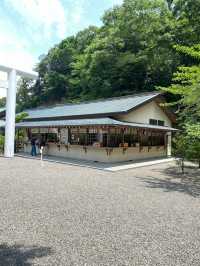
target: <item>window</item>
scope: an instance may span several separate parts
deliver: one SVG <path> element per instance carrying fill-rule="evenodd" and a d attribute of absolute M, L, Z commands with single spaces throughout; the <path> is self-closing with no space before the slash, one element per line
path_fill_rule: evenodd
<path fill-rule="evenodd" d="M 149 124 L 154 125 L 164 126 L 165 122 L 161 120 L 151 119 L 149 120 Z"/>
<path fill-rule="evenodd" d="M 58 142 L 58 138 L 57 134 L 53 133 L 48 133 L 47 135 L 46 133 L 47 142 Z"/>
<path fill-rule="evenodd" d="M 164 146 L 165 142 L 165 133 L 157 132 L 152 132 L 151 137 L 151 146 Z"/>
<path fill-rule="evenodd" d="M 96 129 L 79 128 L 75 127 L 76 128 L 71 128 L 69 132 L 69 140 L 70 144 L 75 145 L 93 145 L 93 143 L 98 141 L 98 134 Z"/>
<path fill-rule="evenodd" d="M 158 120 L 152 119 L 150 119 L 149 122 L 151 125 L 158 125 Z"/>
<path fill-rule="evenodd" d="M 160 126 L 164 126 L 165 123 L 163 122 L 165 121 L 159 120 L 158 121 L 158 125 Z"/>
<path fill-rule="evenodd" d="M 98 141 L 98 134 L 96 133 L 90 133 L 88 134 L 87 145 L 93 145 L 93 143 Z"/>

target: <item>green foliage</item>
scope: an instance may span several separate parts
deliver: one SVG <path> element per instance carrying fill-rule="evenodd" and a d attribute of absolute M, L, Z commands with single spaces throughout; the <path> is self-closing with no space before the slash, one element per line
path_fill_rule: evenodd
<path fill-rule="evenodd" d="M 3 153 L 4 149 L 4 144 L 5 140 L 4 136 L 0 134 L 0 153 Z"/>
<path fill-rule="evenodd" d="M 178 108 L 178 112 L 183 122 L 191 121 L 196 122 L 200 121 L 200 107 L 199 103 L 200 99 L 200 62 L 199 64 L 200 58 L 200 45 L 195 45 L 191 47 L 183 46 L 175 46 L 176 50 L 194 59 L 196 64 L 189 66 L 183 66 L 179 67 L 177 72 L 174 73 L 172 81 L 172 85 L 166 88 L 161 88 L 166 92 L 173 94 L 178 101 L 174 103 Z"/>
<path fill-rule="evenodd" d="M 184 172 L 184 163 L 186 159 L 190 161 L 198 162 L 199 167 L 200 169 L 200 132 L 196 133 L 198 132 L 193 131 L 197 126 L 198 130 L 200 129 L 200 125 L 186 125 L 185 130 L 176 135 L 176 136 L 173 141 L 174 147 L 173 151 L 174 155 L 180 159 L 179 163 L 180 163 L 183 174 Z"/>
<path fill-rule="evenodd" d="M 23 112 L 21 114 L 20 112 L 17 116 L 16 114 L 15 122 L 18 123 L 24 120 L 28 115 L 27 113 Z"/>
<path fill-rule="evenodd" d="M 32 107 L 32 103 L 34 102 L 34 89 L 32 81 L 25 79 L 21 79 L 18 84 L 17 102 L 17 111 L 19 112 L 27 108 Z"/>
<path fill-rule="evenodd" d="M 35 86 L 32 86 L 30 82 L 24 80 L 20 85 L 17 101 L 19 110 L 40 105 L 51 104 L 55 102 L 76 102 L 84 100 L 132 94 L 136 92 L 151 91 L 157 86 L 165 87 L 170 85 L 173 72 L 175 72 L 177 66 L 183 64 L 187 67 L 193 64 L 194 60 L 198 59 L 198 46 L 192 48 L 194 58 L 188 57 L 188 51 L 185 45 L 191 46 L 200 42 L 200 21 L 199 17 L 200 9 L 200 0 L 124 0 L 123 4 L 106 11 L 102 19 L 103 25 L 100 27 L 91 26 L 84 30 L 79 32 L 74 36 L 68 37 L 49 51 L 47 55 L 41 57 L 41 60 L 37 67 L 40 78 Z M 179 75 L 186 75 L 187 69 L 179 68 Z M 178 46 L 176 50 L 172 47 L 177 44 L 183 46 Z M 198 77 L 197 71 L 194 80 Z M 182 53 L 178 52 L 182 49 Z"/>
<path fill-rule="evenodd" d="M 25 135 L 26 135 L 25 133 L 25 129 L 21 128 L 19 129 L 17 129 L 16 131 L 15 138 L 15 142 L 17 148 L 17 144 L 24 141 Z M 28 114 L 24 112 L 20 113 L 16 116 L 15 121 L 17 123 L 22 122 L 26 117 L 27 119 Z"/>
<path fill-rule="evenodd" d="M 188 159 L 197 161 L 199 165 L 199 169 L 200 167 L 200 123 L 196 124 L 187 124 L 186 127 L 186 135 L 188 140 L 188 144 L 187 155 Z"/>
<path fill-rule="evenodd" d="M 0 108 L 2 108 L 6 106 L 6 98 L 2 97 L 4 98 L 0 98 Z"/>
<path fill-rule="evenodd" d="M 184 159 L 198 161 L 200 168 L 200 105 L 199 107 L 200 97 L 200 45 L 193 45 L 192 47 L 176 45 L 175 48 L 178 52 L 190 57 L 194 60 L 193 65 L 187 66 L 180 66 L 173 76 L 172 85 L 166 88 L 161 88 L 166 92 L 173 94 L 177 100 L 173 103 L 177 108 L 177 112 L 179 116 L 180 125 L 182 128 L 182 130 L 175 140 L 175 151 L 176 155 L 182 158 L 182 170 L 184 167 Z"/>
<path fill-rule="evenodd" d="M 173 152 L 175 156 L 181 158 L 183 160 L 185 160 L 187 158 L 187 154 L 189 142 L 187 136 L 182 132 L 178 134 L 177 134 L 175 138 L 173 140 L 174 147 Z"/>
<path fill-rule="evenodd" d="M 183 130 L 178 134 L 176 136 L 174 139 L 174 152 L 176 156 L 185 159 L 192 160 L 200 162 L 200 124 L 193 125 L 189 124 L 187 124 Z"/>
<path fill-rule="evenodd" d="M 189 138 L 192 139 L 190 138 L 195 138 L 196 140 L 200 140 L 200 123 L 196 123 L 198 124 L 187 124 L 186 127 L 186 132 Z"/>

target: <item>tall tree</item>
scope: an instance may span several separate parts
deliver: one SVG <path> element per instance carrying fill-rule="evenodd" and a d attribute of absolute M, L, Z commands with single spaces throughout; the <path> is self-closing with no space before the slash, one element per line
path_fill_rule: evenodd
<path fill-rule="evenodd" d="M 172 104 L 177 105 L 177 110 L 181 131 L 177 137 L 175 146 L 178 157 L 180 154 L 182 158 L 182 167 L 185 158 L 198 161 L 199 166 L 200 168 L 200 104 L 199 106 L 200 100 L 200 45 L 195 45 L 191 47 L 183 46 L 177 46 L 175 47 L 177 51 L 191 57 L 197 64 L 190 66 L 183 66 L 179 67 L 177 71 L 174 75 L 172 85 L 167 88 L 163 88 L 163 90 L 176 96 L 177 101 Z"/>
<path fill-rule="evenodd" d="M 78 85 L 82 90 L 83 94 L 92 97 L 107 97 L 111 95 L 121 95 L 140 91 L 153 90 L 155 85 L 159 83 L 165 85 L 169 84 L 172 73 L 176 66 L 175 56 L 171 46 L 173 42 L 170 32 L 173 27 L 173 19 L 172 15 L 164 1 L 155 0 L 151 1 L 147 0 L 125 0 L 123 5 L 107 11 L 103 18 L 104 26 L 99 30 L 99 34 L 94 39 L 85 51 L 84 55 L 79 58 L 74 66 L 74 71 L 80 79 Z"/>
<path fill-rule="evenodd" d="M 175 98 L 178 99 L 174 104 L 178 106 L 178 111 L 183 122 L 200 122 L 200 104 L 199 106 L 200 98 L 200 45 L 195 45 L 191 47 L 183 46 L 175 46 L 175 49 L 179 52 L 187 56 L 191 57 L 196 64 L 191 66 L 182 66 L 178 68 L 177 72 L 174 73 L 172 83 L 168 88 L 163 88 L 163 90 L 175 95 Z"/>
<path fill-rule="evenodd" d="M 198 23 L 200 10 L 200 0 L 124 0 L 123 4 L 106 11 L 102 19 L 102 26 L 98 28 L 93 25 L 84 30 L 79 32 L 74 36 L 68 37 L 50 50 L 47 55 L 41 57 L 37 69 L 39 73 L 39 80 L 36 85 L 29 89 L 33 98 L 29 102 L 29 106 L 34 106 L 48 104 L 56 102 L 77 101 L 130 94 L 137 92 L 154 90 L 155 86 L 166 86 L 170 85 L 172 76 L 178 65 L 183 64 L 189 66 L 194 64 L 194 59 L 186 54 L 178 52 L 172 48 L 176 44 L 190 46 L 200 42 L 200 23 Z M 23 107 L 23 99 L 18 103 Z"/>

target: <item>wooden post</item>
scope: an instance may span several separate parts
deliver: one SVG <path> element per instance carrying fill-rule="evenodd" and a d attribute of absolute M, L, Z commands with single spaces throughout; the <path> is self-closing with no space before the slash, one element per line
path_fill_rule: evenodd
<path fill-rule="evenodd" d="M 79 146 L 80 144 L 80 132 L 79 127 L 77 127 L 77 131 L 78 139 L 77 137 L 78 143 Z"/>
<path fill-rule="evenodd" d="M 68 129 L 68 143 L 71 143 L 71 130 L 69 126 Z"/>
<path fill-rule="evenodd" d="M 110 129 L 111 128 L 107 127 L 107 147 L 109 147 L 110 141 Z"/>
<path fill-rule="evenodd" d="M 121 128 L 121 136 L 122 146 L 124 146 L 124 128 Z"/>
<path fill-rule="evenodd" d="M 89 128 L 86 128 L 86 132 L 85 141 L 85 146 L 89 145 L 88 144 L 88 140 Z"/>
<path fill-rule="evenodd" d="M 117 128 L 115 126 L 115 146 L 117 146 Z"/>

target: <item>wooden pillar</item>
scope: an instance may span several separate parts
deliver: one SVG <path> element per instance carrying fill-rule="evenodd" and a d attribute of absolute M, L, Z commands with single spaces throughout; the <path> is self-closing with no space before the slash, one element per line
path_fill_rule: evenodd
<path fill-rule="evenodd" d="M 69 126 L 68 129 L 68 143 L 71 143 L 71 130 Z"/>
<path fill-rule="evenodd" d="M 88 140 L 89 128 L 86 128 L 85 142 L 85 146 L 89 145 L 88 144 Z"/>
<path fill-rule="evenodd" d="M 115 126 L 115 148 L 117 145 L 117 128 Z"/>
<path fill-rule="evenodd" d="M 122 128 L 122 142 L 124 146 L 124 128 Z"/>
<path fill-rule="evenodd" d="M 107 147 L 109 147 L 110 143 L 110 128 L 108 126 L 107 131 Z"/>
<path fill-rule="evenodd" d="M 139 137 L 138 135 L 140 146 L 143 146 L 142 140 L 143 142 L 142 137 L 142 131 L 144 130 L 139 129 Z"/>
<path fill-rule="evenodd" d="M 77 127 L 77 131 L 78 139 L 77 137 L 78 143 L 79 146 L 80 142 L 80 132 L 79 127 Z"/>

